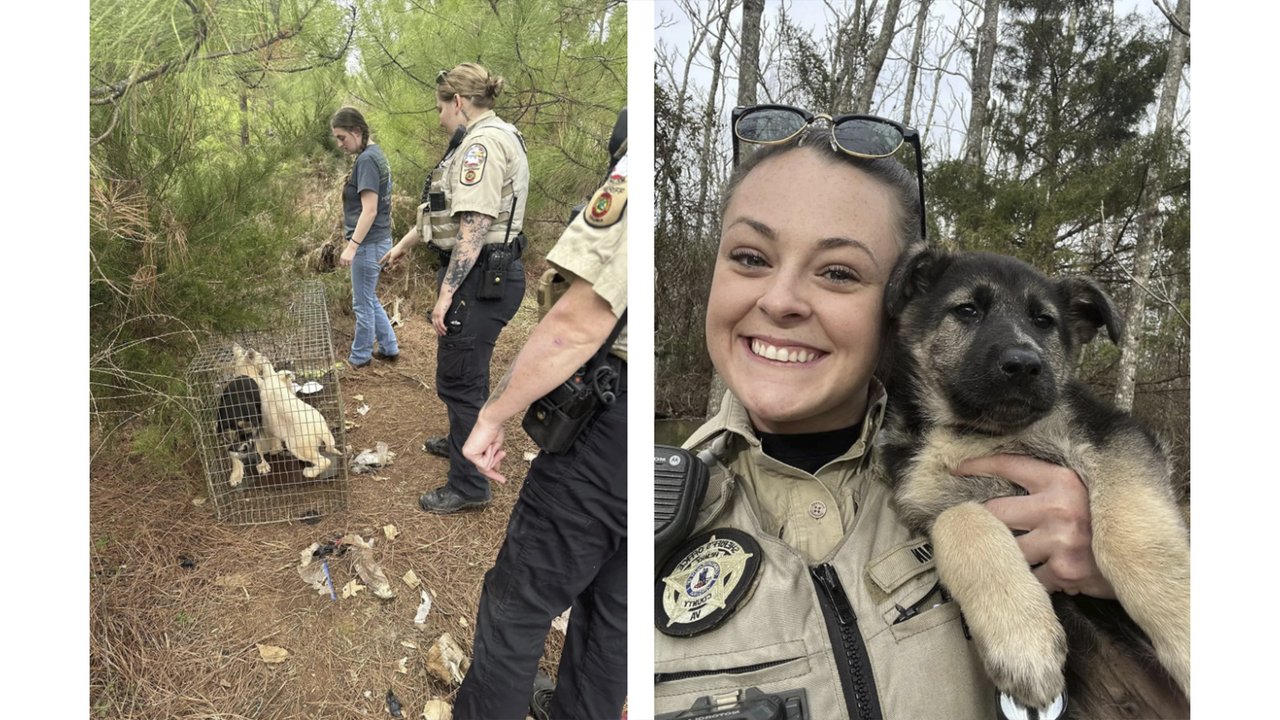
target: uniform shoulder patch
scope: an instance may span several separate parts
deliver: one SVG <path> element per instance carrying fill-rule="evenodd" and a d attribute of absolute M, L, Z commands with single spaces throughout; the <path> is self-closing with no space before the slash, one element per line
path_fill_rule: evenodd
<path fill-rule="evenodd" d="M 461 159 L 461 171 L 460 176 L 462 185 L 469 186 L 477 184 L 482 178 L 487 160 L 488 150 L 484 144 L 476 142 L 466 148 Z"/>
<path fill-rule="evenodd" d="M 692 636 L 713 629 L 721 624 L 749 597 L 760 569 L 762 550 L 758 542 L 745 532 L 731 528 L 720 528 L 689 539 L 675 551 L 662 567 L 656 587 L 656 628 L 665 634 L 680 637 Z"/>
<path fill-rule="evenodd" d="M 585 220 L 590 226 L 602 228 L 612 226 L 620 220 L 625 210 L 627 199 L 627 158 L 624 156 L 611 171 L 603 186 L 598 189 L 591 199 L 586 209 Z"/>

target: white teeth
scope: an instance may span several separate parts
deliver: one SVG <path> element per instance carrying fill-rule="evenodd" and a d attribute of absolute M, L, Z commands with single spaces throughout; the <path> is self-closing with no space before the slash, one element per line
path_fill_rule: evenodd
<path fill-rule="evenodd" d="M 794 363 L 805 363 L 817 357 L 817 353 L 799 348 L 789 350 L 773 346 L 754 338 L 750 345 L 752 353 L 774 361 Z"/>

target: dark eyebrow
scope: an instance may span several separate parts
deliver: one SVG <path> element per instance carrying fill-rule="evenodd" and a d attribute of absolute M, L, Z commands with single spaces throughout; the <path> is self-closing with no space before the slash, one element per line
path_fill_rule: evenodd
<path fill-rule="evenodd" d="M 838 236 L 822 239 L 818 245 L 820 249 L 825 250 L 847 247 L 858 249 L 865 253 L 879 270 L 879 264 L 875 255 L 866 244 L 858 240 L 851 238 Z"/>
<path fill-rule="evenodd" d="M 738 224 L 745 224 L 758 233 L 771 240 L 777 240 L 776 232 L 769 226 L 755 219 L 744 217 L 740 217 L 724 229 L 726 230 Z"/>
<path fill-rule="evenodd" d="M 827 250 L 848 247 L 860 250 L 866 254 L 878 270 L 880 266 L 875 255 L 865 243 L 849 237 L 835 236 L 820 240 L 817 247 L 821 250 Z M 771 241 L 777 241 L 777 233 L 773 228 L 757 220 L 747 217 L 740 217 L 728 226 L 726 230 L 738 224 L 745 224 Z"/>

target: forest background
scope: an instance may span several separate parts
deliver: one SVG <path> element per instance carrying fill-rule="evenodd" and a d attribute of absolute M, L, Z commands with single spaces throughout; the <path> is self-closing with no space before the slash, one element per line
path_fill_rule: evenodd
<path fill-rule="evenodd" d="M 1121 344 L 1093 342 L 1081 359 L 1080 375 L 1097 390 L 1157 428 L 1174 453 L 1180 482 L 1189 482 L 1190 350 L 1190 1 L 1022 0 L 869 0 L 811 3 L 782 0 L 668 0 L 657 5 L 655 69 L 656 155 L 655 295 L 669 299 L 655 307 L 655 407 L 660 423 L 686 435 L 691 424 L 662 418 L 701 418 L 713 411 L 723 394 L 705 351 L 703 320 L 719 228 L 720 195 L 730 172 L 729 110 L 736 105 L 782 102 L 822 113 L 875 113 L 919 129 L 923 142 L 929 237 L 945 247 L 1015 254 L 1052 275 L 1086 274 L 1103 282 L 1127 321 Z M 899 159 L 914 169 L 910 149 Z"/>

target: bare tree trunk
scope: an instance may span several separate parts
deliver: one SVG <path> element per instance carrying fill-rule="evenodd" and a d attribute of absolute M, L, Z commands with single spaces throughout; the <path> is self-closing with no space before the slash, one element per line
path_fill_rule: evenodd
<path fill-rule="evenodd" d="M 989 101 L 992 71 L 998 33 L 999 0 L 985 0 L 983 21 L 979 31 L 979 45 L 973 80 L 971 111 L 964 156 L 964 163 L 975 165 L 981 165 L 983 161 L 982 152 L 982 141 L 987 119 L 987 106 Z"/>
<path fill-rule="evenodd" d="M 708 211 L 707 198 L 710 186 L 710 171 L 713 146 L 711 138 L 716 116 L 716 103 L 721 73 L 721 54 L 725 38 L 729 32 L 729 16 L 736 0 L 727 0 L 720 18 L 721 28 L 712 52 L 712 76 L 704 120 L 704 133 L 701 158 L 701 178 L 698 203 L 699 213 L 694 236 L 696 242 L 702 242 L 704 238 Z M 708 406 L 711 413 L 718 409 L 719 399 L 723 394 L 725 386 L 723 379 L 713 369 L 711 379 Z M 758 56 L 759 25 L 757 16 L 755 45 Z M 739 80 L 739 98 L 742 97 L 744 82 Z M 743 28 L 745 33 L 748 13 L 744 10 Z M 754 97 L 755 83 L 752 82 L 750 92 Z M 760 16 L 763 11 L 763 0 L 760 1 Z M 740 68 L 739 76 L 743 74 Z"/>
<path fill-rule="evenodd" d="M 250 140 L 248 112 L 248 106 L 247 89 L 242 87 L 239 94 L 240 126 L 240 141 L 242 147 L 248 147 Z"/>
<path fill-rule="evenodd" d="M 928 15 L 930 0 L 921 0 L 917 15 L 915 33 L 909 64 L 902 123 L 907 126 L 911 126 L 912 114 L 912 106 L 914 102 L 915 90 L 918 80 L 919 67 L 922 55 L 923 37 Z"/>
<path fill-rule="evenodd" d="M 827 88 L 831 106 L 825 110 L 831 114 L 844 113 L 846 108 L 851 106 L 854 88 L 859 70 L 866 57 L 866 26 L 863 21 L 864 11 L 864 0 L 857 0 L 847 22 L 843 22 L 838 10 L 828 1 L 827 5 L 835 15 L 836 21 L 835 38 L 832 43 L 832 55 L 834 71 L 831 78 L 832 87 Z"/>
<path fill-rule="evenodd" d="M 764 8 L 764 0 L 744 0 L 743 11 L 740 61 L 737 104 L 741 106 L 748 106 L 756 104 L 757 90 L 760 75 L 759 68 L 760 27 Z"/>
<path fill-rule="evenodd" d="M 1158 109 L 1151 162 L 1148 166 L 1140 203 L 1131 296 L 1125 319 L 1125 331 L 1120 346 L 1119 376 L 1113 400 L 1118 407 L 1127 411 L 1133 408 L 1137 364 L 1140 353 L 1143 322 L 1150 278 L 1158 242 L 1157 215 L 1163 184 L 1163 171 L 1173 135 L 1173 120 L 1189 38 L 1180 29 L 1189 30 L 1189 0 L 1179 0 L 1171 26 L 1167 61 Z"/>
<path fill-rule="evenodd" d="M 725 38 L 730 32 L 729 17 L 736 0 L 726 0 L 719 17 L 720 28 L 711 53 L 712 71 L 703 120 L 703 136 L 700 156 L 699 197 L 697 206 L 699 210 L 693 237 L 700 243 L 704 238 L 707 225 L 706 220 L 709 211 L 708 204 L 708 194 L 710 190 L 711 156 L 714 148 L 712 137 L 717 115 L 717 100 L 722 72 L 722 54 Z"/>
<path fill-rule="evenodd" d="M 866 67 L 852 103 L 853 113 L 869 113 L 876 85 L 895 33 L 897 16 L 901 5 L 901 0 L 888 0 L 877 40 L 868 57 Z"/>

